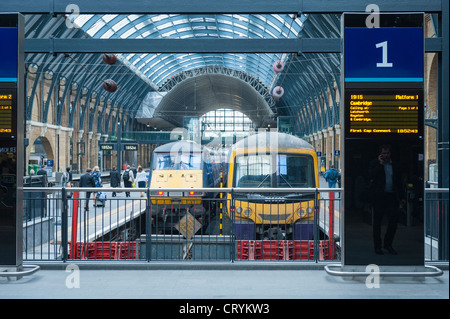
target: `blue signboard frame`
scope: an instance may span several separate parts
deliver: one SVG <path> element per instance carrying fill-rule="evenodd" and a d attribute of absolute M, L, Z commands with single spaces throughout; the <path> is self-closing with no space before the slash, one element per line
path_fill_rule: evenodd
<path fill-rule="evenodd" d="M 17 76 L 18 54 L 18 31 L 17 27 L 4 27 L 0 29 L 0 82 L 17 82 Z"/>
<path fill-rule="evenodd" d="M 423 82 L 424 67 L 423 56 L 424 49 L 423 34 L 423 28 L 416 27 L 410 28 L 373 28 L 362 27 L 358 28 L 345 28 L 345 82 Z"/>

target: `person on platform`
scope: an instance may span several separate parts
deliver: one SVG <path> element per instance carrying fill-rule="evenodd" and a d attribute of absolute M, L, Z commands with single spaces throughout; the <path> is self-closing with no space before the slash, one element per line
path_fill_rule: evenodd
<path fill-rule="evenodd" d="M 147 180 L 146 172 L 143 169 L 139 164 L 137 171 L 136 180 L 138 189 L 139 188 L 146 188 Z M 141 190 L 141 197 L 144 197 L 144 194 Z"/>
<path fill-rule="evenodd" d="M 40 171 L 39 169 L 37 173 L 36 174 L 36 175 L 40 175 L 43 176 L 43 187 L 47 187 L 48 186 L 48 182 L 47 171 L 45 169 L 45 165 L 42 165 Z"/>
<path fill-rule="evenodd" d="M 92 176 L 94 177 L 95 185 L 96 188 L 100 188 L 103 187 L 102 182 L 100 170 L 98 166 L 95 166 L 93 169 Z M 94 208 L 96 204 L 97 193 L 96 191 L 94 194 Z"/>
<path fill-rule="evenodd" d="M 116 188 L 120 186 L 120 173 L 116 168 L 114 165 L 110 173 L 110 184 L 112 188 Z M 116 192 L 112 192 L 112 197 L 116 197 Z"/>
<path fill-rule="evenodd" d="M 70 171 L 70 167 L 67 167 L 66 170 L 67 171 L 63 173 L 61 177 L 61 186 L 64 187 L 72 187 L 72 183 L 73 177 L 72 173 Z"/>
<path fill-rule="evenodd" d="M 386 214 L 388 219 L 388 223 L 384 238 L 383 248 L 391 254 L 398 254 L 392 246 L 395 235 L 396 234 L 401 190 L 401 186 L 399 172 L 399 168 L 391 158 L 391 146 L 387 144 L 380 146 L 380 151 L 378 157 L 370 162 L 369 169 L 369 178 L 370 184 L 369 189 L 371 193 L 373 209 L 373 238 L 375 254 L 383 254 L 381 236 L 381 227 L 383 215 Z"/>
<path fill-rule="evenodd" d="M 326 172 L 324 177 L 327 182 L 328 182 L 329 188 L 334 188 L 336 187 L 336 183 L 340 180 L 341 176 L 339 172 L 334 168 L 334 165 L 331 165 L 330 169 Z"/>
<path fill-rule="evenodd" d="M 135 180 L 134 175 L 132 170 L 131 170 L 129 165 L 127 165 L 127 167 L 125 171 L 124 171 L 122 175 L 122 179 L 125 188 L 131 188 L 132 186 L 132 184 Z M 126 197 L 130 197 L 130 192 L 124 192 L 126 193 Z"/>
<path fill-rule="evenodd" d="M 73 182 L 73 176 L 71 171 L 70 173 L 70 167 L 67 167 L 66 170 L 67 171 L 63 173 L 61 177 L 61 186 L 65 188 L 71 188 L 73 185 L 72 180 Z M 72 194 L 72 193 L 66 190 L 66 194 L 67 198 L 71 198 Z"/>
<path fill-rule="evenodd" d="M 83 174 L 80 178 L 80 187 L 85 187 L 92 188 L 96 187 L 94 178 L 91 174 L 91 168 L 87 168 L 85 174 Z M 92 192 L 91 191 L 87 191 L 85 195 L 86 199 L 85 206 L 85 211 L 89 211 L 89 200 Z"/>

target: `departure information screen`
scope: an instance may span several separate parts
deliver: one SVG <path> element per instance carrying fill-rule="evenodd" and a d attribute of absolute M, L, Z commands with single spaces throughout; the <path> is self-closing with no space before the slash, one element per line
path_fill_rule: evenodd
<path fill-rule="evenodd" d="M 14 135 L 15 127 L 15 118 L 14 114 L 15 110 L 15 89 L 0 89 L 0 136 L 7 136 Z"/>
<path fill-rule="evenodd" d="M 423 97 L 422 90 L 408 89 L 391 89 L 369 90 L 348 89 L 346 92 L 345 103 L 347 133 L 351 135 L 361 136 L 365 136 L 385 134 L 391 135 L 410 134 L 422 134 L 421 129 L 423 122 Z"/>

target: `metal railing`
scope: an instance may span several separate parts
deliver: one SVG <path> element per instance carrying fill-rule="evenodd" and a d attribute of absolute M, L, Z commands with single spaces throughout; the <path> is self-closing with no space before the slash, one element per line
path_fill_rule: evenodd
<path fill-rule="evenodd" d="M 319 188 L 305 189 L 246 189 L 232 188 L 196 189 L 190 196 L 191 189 L 87 188 L 45 188 L 32 187 L 24 189 L 24 193 L 35 193 L 43 196 L 28 196 L 24 201 L 23 259 L 27 261 L 116 260 L 150 261 L 177 260 L 217 260 L 221 261 L 250 260 L 278 260 L 301 261 L 340 260 L 340 203 L 340 189 Z M 426 189 L 425 210 L 425 241 L 426 261 L 448 261 L 448 189 Z M 266 223 L 263 230 L 236 219 L 236 203 L 246 196 L 256 193 L 277 193 L 264 201 L 272 207 L 265 213 Z M 312 217 L 295 223 L 290 220 L 279 222 L 279 213 L 290 209 L 289 203 L 278 195 L 284 193 L 305 195 L 303 209 L 312 212 Z M 242 209 L 254 210 L 262 203 L 255 200 Z M 94 199 L 94 192 L 107 193 L 106 200 Z M 215 194 L 208 198 L 199 199 L 202 194 Z M 89 199 L 87 192 L 92 192 Z M 169 202 L 168 195 L 173 196 Z"/>

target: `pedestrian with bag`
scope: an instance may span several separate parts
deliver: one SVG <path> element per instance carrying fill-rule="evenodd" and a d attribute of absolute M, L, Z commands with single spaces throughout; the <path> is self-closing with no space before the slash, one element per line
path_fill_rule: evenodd
<path fill-rule="evenodd" d="M 72 174 L 70 171 L 70 167 L 66 167 L 66 172 L 64 172 L 61 178 L 61 186 L 63 187 L 70 188 L 73 186 L 72 181 Z M 67 198 L 71 198 L 72 194 L 71 192 L 66 191 L 66 196 Z"/>
<path fill-rule="evenodd" d="M 340 173 L 334 168 L 334 165 L 331 165 L 330 169 L 326 172 L 324 177 L 327 182 L 328 182 L 329 188 L 335 188 L 336 186 L 336 184 L 341 177 Z"/>
<path fill-rule="evenodd" d="M 127 165 L 127 167 L 125 171 L 124 171 L 122 175 L 122 179 L 125 188 L 131 188 L 134 181 L 135 181 L 133 171 L 131 170 L 129 165 Z M 126 197 L 130 197 L 130 192 L 127 192 L 126 190 Z"/>
<path fill-rule="evenodd" d="M 87 168 L 85 174 L 83 174 L 80 178 L 80 187 L 85 187 L 92 188 L 96 187 L 94 178 L 91 174 L 91 168 Z M 91 194 L 91 192 L 86 192 L 86 198 L 85 207 L 85 211 L 89 211 L 89 201 Z"/>

